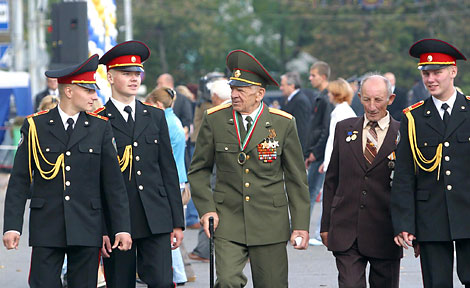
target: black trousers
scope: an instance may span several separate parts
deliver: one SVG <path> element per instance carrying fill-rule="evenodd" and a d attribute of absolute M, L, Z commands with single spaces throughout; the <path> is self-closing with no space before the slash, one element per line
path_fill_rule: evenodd
<path fill-rule="evenodd" d="M 442 288 L 453 288 L 454 245 L 454 241 L 457 261 L 457 273 L 460 280 L 465 286 L 466 288 L 470 288 L 470 239 L 463 239 L 461 240 L 442 242 L 419 242 L 420 248 L 420 256 L 424 287 L 429 288 L 437 287 Z"/>
<path fill-rule="evenodd" d="M 103 258 L 105 279 L 106 277 L 107 288 L 130 288 L 136 286 L 136 270 L 141 280 L 147 284 L 149 288 L 167 288 L 174 287 L 172 272 L 172 262 L 170 240 L 170 233 L 152 235 L 149 237 L 138 239 L 133 239 L 133 244 L 131 249 L 124 252 L 114 248 L 110 258 Z"/>
<path fill-rule="evenodd" d="M 339 274 L 338 276 L 339 288 L 366 288 L 366 268 L 368 262 L 370 264 L 369 283 L 371 288 L 399 288 L 400 259 L 381 259 L 368 257 L 361 254 L 358 249 L 356 241 L 351 248 L 343 252 L 333 252 L 336 259 L 336 263 Z"/>
<path fill-rule="evenodd" d="M 97 285 L 97 280 L 99 260 L 99 247 L 94 247 L 71 246 L 66 248 L 46 247 L 33 247 L 32 251 L 30 275 L 29 280 L 30 287 L 35 288 L 63 288 L 60 277 L 65 255 L 67 253 L 67 282 L 69 288 L 95 288 Z"/>

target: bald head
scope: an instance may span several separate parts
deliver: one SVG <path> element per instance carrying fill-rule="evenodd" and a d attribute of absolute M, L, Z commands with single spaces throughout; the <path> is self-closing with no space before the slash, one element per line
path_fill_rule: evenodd
<path fill-rule="evenodd" d="M 174 81 L 173 77 L 169 74 L 167 73 L 163 73 L 165 74 L 161 74 L 157 79 L 157 87 L 155 88 L 167 87 L 173 89 L 174 89 Z"/>

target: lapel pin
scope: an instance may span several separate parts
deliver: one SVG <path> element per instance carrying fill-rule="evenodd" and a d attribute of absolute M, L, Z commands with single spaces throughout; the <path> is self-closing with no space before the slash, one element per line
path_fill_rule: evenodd
<path fill-rule="evenodd" d="M 53 118 L 52 120 L 51 118 L 49 121 L 50 124 L 53 124 L 54 122 Z"/>
<path fill-rule="evenodd" d="M 88 120 L 87 122 L 86 120 L 84 123 L 85 126 L 88 126 L 89 124 Z"/>
<path fill-rule="evenodd" d="M 426 112 L 427 116 L 428 115 L 432 112 L 428 110 Z"/>

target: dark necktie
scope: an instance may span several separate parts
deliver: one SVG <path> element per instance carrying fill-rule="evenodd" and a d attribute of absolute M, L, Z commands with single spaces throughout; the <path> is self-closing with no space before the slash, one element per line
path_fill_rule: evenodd
<path fill-rule="evenodd" d="M 67 120 L 68 126 L 66 130 L 66 133 L 68 137 L 68 140 L 70 140 L 73 130 L 73 126 L 74 122 L 73 118 L 68 118 Z"/>
<path fill-rule="evenodd" d="M 247 133 L 248 133 L 252 125 L 252 123 L 253 119 L 249 116 L 247 116 L 245 120 L 247 121 L 247 124 L 246 129 Z"/>
<path fill-rule="evenodd" d="M 369 131 L 368 129 L 366 145 L 364 152 L 364 156 L 368 163 L 368 164 L 372 164 L 372 163 L 374 159 L 377 154 L 377 150 L 378 138 L 375 128 L 378 126 L 378 122 L 372 121 L 367 124 L 370 126 Z"/>
<path fill-rule="evenodd" d="M 448 111 L 449 105 L 447 103 L 443 103 L 440 108 L 444 110 L 443 119 L 445 125 L 447 128 L 450 119 L 450 115 Z"/>
<path fill-rule="evenodd" d="M 123 110 L 129 114 L 128 117 L 127 122 L 132 132 L 133 132 L 134 128 L 134 121 L 132 117 L 132 108 L 129 106 L 125 106 Z"/>

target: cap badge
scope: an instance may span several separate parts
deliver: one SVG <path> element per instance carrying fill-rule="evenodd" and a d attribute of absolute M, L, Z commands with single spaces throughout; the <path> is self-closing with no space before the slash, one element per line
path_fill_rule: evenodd
<path fill-rule="evenodd" d="M 136 62 L 136 58 L 137 57 L 133 56 L 132 55 L 131 60 L 133 63 Z"/>
<path fill-rule="evenodd" d="M 234 73 L 234 77 L 239 78 L 241 75 L 241 71 L 240 70 L 236 70 Z"/>
<path fill-rule="evenodd" d="M 433 58 L 432 55 L 428 55 L 427 58 L 427 60 L 428 62 L 432 62 Z"/>

